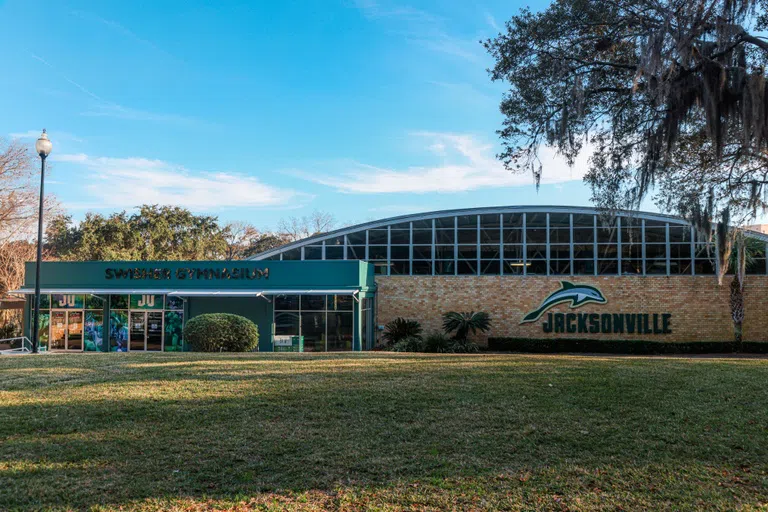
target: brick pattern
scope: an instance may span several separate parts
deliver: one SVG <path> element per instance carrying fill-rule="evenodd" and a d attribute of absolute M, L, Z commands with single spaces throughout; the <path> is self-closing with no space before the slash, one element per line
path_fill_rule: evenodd
<path fill-rule="evenodd" d="M 427 331 L 441 330 L 441 315 L 448 311 L 486 311 L 491 315 L 493 326 L 490 333 L 477 339 L 479 344 L 486 344 L 488 336 L 547 338 L 567 338 L 653 339 L 661 341 L 733 341 L 733 332 L 729 303 L 729 284 L 732 277 L 726 276 L 723 286 L 718 286 L 714 276 L 671 276 L 667 277 L 617 276 L 532 276 L 523 278 L 516 276 L 377 276 L 377 324 L 383 325 L 397 317 L 419 320 Z M 555 306 L 548 312 L 611 313 L 672 313 L 671 334 L 660 335 L 620 334 L 587 334 L 543 333 L 542 320 L 520 326 L 522 316 L 540 305 L 550 293 L 559 289 L 561 280 L 598 287 L 608 300 L 607 304 L 588 303 L 572 311 L 566 303 Z M 751 341 L 768 341 L 768 276 L 746 276 L 744 339 Z"/>

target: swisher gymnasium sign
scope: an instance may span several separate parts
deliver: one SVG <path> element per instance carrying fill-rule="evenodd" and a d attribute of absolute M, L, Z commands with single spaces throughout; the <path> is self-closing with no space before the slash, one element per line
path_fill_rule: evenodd
<path fill-rule="evenodd" d="M 598 288 L 587 285 L 576 284 L 566 281 L 561 281 L 561 288 L 545 298 L 539 307 L 525 315 L 520 324 L 536 322 L 543 317 L 542 328 L 545 333 L 620 334 L 653 334 L 662 335 L 671 333 L 671 313 L 626 313 L 622 312 L 582 313 L 573 312 L 563 313 L 548 312 L 554 305 L 569 303 L 572 310 L 587 304 L 605 305 L 608 301 Z"/>

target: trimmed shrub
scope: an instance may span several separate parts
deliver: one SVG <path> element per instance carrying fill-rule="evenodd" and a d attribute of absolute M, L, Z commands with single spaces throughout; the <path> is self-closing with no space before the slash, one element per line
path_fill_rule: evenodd
<path fill-rule="evenodd" d="M 414 320 L 408 320 L 400 317 L 386 324 L 382 337 L 386 344 L 392 345 L 407 338 L 417 338 L 421 340 L 422 328 L 419 322 Z"/>
<path fill-rule="evenodd" d="M 454 341 L 445 334 L 438 332 L 431 332 L 424 338 L 423 351 L 431 353 L 447 353 L 452 352 L 452 346 Z"/>
<path fill-rule="evenodd" d="M 638 340 L 551 339 L 511 338 L 491 337 L 488 341 L 488 349 L 492 351 L 507 351 L 537 353 L 561 353 L 565 352 L 592 353 L 633 354 L 639 355 L 735 353 L 741 348 L 742 353 L 768 354 L 768 342 L 743 342 L 740 347 L 735 342 L 669 342 Z"/>
<path fill-rule="evenodd" d="M 186 323 L 183 332 L 184 341 L 189 344 L 194 351 L 207 352 L 246 352 L 257 348 L 259 339 L 258 328 L 252 321 L 242 316 L 226 313 L 202 314 L 192 318 Z"/>
<path fill-rule="evenodd" d="M 450 352 L 457 353 L 478 353 L 479 349 L 478 345 L 474 342 L 470 341 L 466 339 L 457 339 L 453 341 L 450 347 Z"/>
<path fill-rule="evenodd" d="M 422 352 L 424 349 L 424 343 L 422 339 L 417 337 L 408 337 L 393 344 L 392 351 L 397 352 Z"/>

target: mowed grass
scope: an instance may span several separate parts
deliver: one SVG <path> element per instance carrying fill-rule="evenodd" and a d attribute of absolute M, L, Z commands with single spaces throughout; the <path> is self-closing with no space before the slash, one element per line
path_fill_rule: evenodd
<path fill-rule="evenodd" d="M 0 510 L 486 510 L 768 510 L 768 360 L 496 355 L 400 355 L 373 353 L 333 355 L 90 354 L 0 358 Z"/>

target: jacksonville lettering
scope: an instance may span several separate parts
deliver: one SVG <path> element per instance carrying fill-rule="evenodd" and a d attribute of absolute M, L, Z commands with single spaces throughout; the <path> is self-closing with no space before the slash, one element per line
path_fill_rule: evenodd
<path fill-rule="evenodd" d="M 269 278 L 269 269 L 247 268 L 243 267 L 223 268 L 203 268 L 193 267 L 176 269 L 174 273 L 170 268 L 135 268 L 106 268 L 104 277 L 109 280 L 114 279 L 143 280 L 170 280 L 174 277 L 179 280 L 253 280 Z"/>
<path fill-rule="evenodd" d="M 543 331 L 547 333 L 616 334 L 622 333 L 633 334 L 671 334 L 671 314 L 667 313 L 583 313 L 547 313 L 546 318 L 542 325 Z"/>

